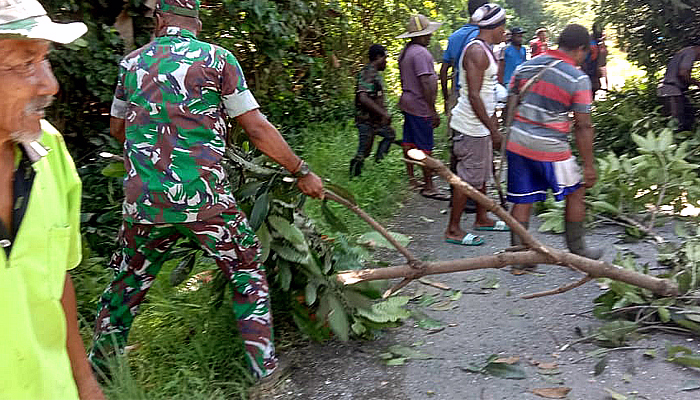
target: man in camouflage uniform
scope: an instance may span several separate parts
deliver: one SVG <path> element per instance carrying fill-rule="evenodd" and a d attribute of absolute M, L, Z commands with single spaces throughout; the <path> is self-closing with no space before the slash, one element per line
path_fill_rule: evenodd
<path fill-rule="evenodd" d="M 173 245 L 182 237 L 197 242 L 207 255 L 211 256 L 230 281 L 233 291 L 234 310 L 252 374 L 259 379 L 270 376 L 276 367 L 267 281 L 261 264 L 259 243 L 233 196 L 221 162 L 226 144 L 226 116 L 235 118 L 247 133 L 253 144 L 296 176 L 301 191 L 313 197 L 323 197 L 323 183 L 290 148 L 279 133 L 258 110 L 259 106 L 247 86 L 240 65 L 227 49 L 195 39 L 202 23 L 198 18 L 199 0 L 158 0 L 156 7 L 156 39 L 150 43 L 126 56 L 120 63 L 118 81 L 111 112 L 111 133 L 124 144 L 126 176 L 124 183 L 123 224 L 118 238 L 121 248 L 112 258 L 110 266 L 115 272 L 113 280 L 101 297 L 101 309 L 96 319 L 95 340 L 90 356 L 95 367 L 103 366 L 104 357 L 124 348 L 133 319 Z"/>
<path fill-rule="evenodd" d="M 359 140 L 357 153 L 350 163 L 350 176 L 356 176 L 360 175 L 364 159 L 370 156 L 375 134 L 379 135 L 383 138 L 379 145 L 375 154 L 375 159 L 378 163 L 388 152 L 396 134 L 391 126 L 391 116 L 388 112 L 385 102 L 383 78 L 378 72 L 386 70 L 386 49 L 377 43 L 369 47 L 369 63 L 362 68 L 357 77 L 355 102 L 356 110 L 356 123 L 359 133 Z"/>

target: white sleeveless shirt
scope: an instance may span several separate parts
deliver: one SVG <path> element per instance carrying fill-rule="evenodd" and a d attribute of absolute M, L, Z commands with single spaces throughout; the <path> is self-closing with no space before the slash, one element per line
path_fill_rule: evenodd
<path fill-rule="evenodd" d="M 482 123 L 474 112 L 468 98 L 468 88 L 465 68 L 463 68 L 463 58 L 469 46 L 476 44 L 481 45 L 486 53 L 489 60 L 489 65 L 484 72 L 480 95 L 485 107 L 486 112 L 489 117 L 494 114 L 496 106 L 496 91 L 498 67 L 491 50 L 482 40 L 474 39 L 466 45 L 459 59 L 459 79 L 462 83 L 459 94 L 458 102 L 452 111 L 452 115 L 450 127 L 462 134 L 475 137 L 481 137 L 488 136 L 490 133 L 487 127 Z"/>

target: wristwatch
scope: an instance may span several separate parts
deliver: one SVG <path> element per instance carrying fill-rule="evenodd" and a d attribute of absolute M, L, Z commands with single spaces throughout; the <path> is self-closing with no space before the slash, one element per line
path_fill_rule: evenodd
<path fill-rule="evenodd" d="M 311 171 L 308 165 L 305 161 L 302 161 L 299 167 L 299 169 L 291 175 L 295 178 L 301 178 L 311 173 Z"/>

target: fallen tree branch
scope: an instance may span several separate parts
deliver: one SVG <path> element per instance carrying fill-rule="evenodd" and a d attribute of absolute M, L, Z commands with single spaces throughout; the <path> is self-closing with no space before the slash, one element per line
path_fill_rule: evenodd
<path fill-rule="evenodd" d="M 423 276 L 436 274 L 494 268 L 495 269 L 514 264 L 542 264 L 575 265 L 577 269 L 589 275 L 591 279 L 605 277 L 648 289 L 661 296 L 674 296 L 679 294 L 678 286 L 672 281 L 642 274 L 612 265 L 602 261 L 590 259 L 566 252 L 554 249 L 549 249 L 553 257 L 532 250 L 517 252 L 505 252 L 492 255 L 446 261 L 430 262 L 423 264 L 423 268 L 417 269 L 408 265 L 394 266 L 382 268 L 338 272 L 337 279 L 344 284 L 352 284 L 365 281 L 399 278 L 417 279 Z M 556 259 L 562 260 L 557 264 Z"/>
<path fill-rule="evenodd" d="M 643 232 L 647 235 L 651 237 L 659 244 L 665 243 L 665 240 L 655 232 L 651 229 L 650 229 L 633 219 L 624 215 L 620 215 L 615 218 L 617 218 L 624 222 L 629 224 Z"/>
<path fill-rule="evenodd" d="M 508 265 L 521 264 L 553 264 L 567 266 L 585 273 L 586 277 L 576 283 L 555 289 L 548 292 L 536 293 L 534 297 L 538 297 L 565 292 L 581 285 L 592 279 L 604 277 L 631 284 L 651 291 L 661 296 L 677 296 L 679 292 L 678 284 L 670 280 L 658 278 L 622 268 L 602 261 L 590 259 L 577 255 L 545 246 L 535 238 L 494 200 L 490 199 L 454 174 L 442 163 L 415 149 L 408 152 L 409 156 L 422 162 L 448 181 L 455 189 L 461 191 L 499 217 L 517 234 L 522 238 L 522 242 L 532 250 L 524 251 L 505 251 L 492 255 L 454 260 L 423 263 L 419 261 L 406 249 L 397 242 L 384 228 L 358 207 L 328 191 L 327 197 L 345 206 L 358 215 L 380 233 L 400 252 L 408 259 L 408 265 L 395 266 L 377 269 L 342 271 L 337 274 L 338 281 L 346 285 L 365 281 L 404 278 L 404 280 L 390 290 L 389 294 L 405 286 L 411 281 L 427 275 L 492 268 L 501 268 Z"/>

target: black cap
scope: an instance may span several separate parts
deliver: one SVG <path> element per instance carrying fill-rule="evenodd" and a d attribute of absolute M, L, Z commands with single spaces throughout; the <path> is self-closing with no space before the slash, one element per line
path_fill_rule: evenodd
<path fill-rule="evenodd" d="M 523 34 L 528 32 L 520 27 L 515 27 L 511 29 L 511 34 L 515 35 L 516 34 Z"/>

